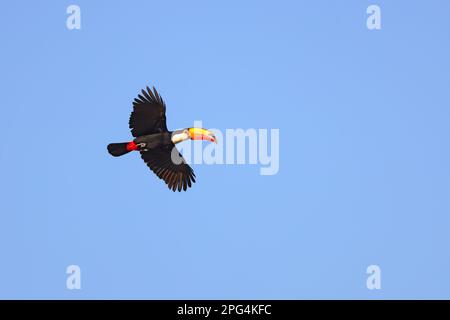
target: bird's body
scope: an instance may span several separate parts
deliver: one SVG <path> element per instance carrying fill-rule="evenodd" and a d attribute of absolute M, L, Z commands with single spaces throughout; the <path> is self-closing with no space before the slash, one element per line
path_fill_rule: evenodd
<path fill-rule="evenodd" d="M 169 145 L 172 141 L 172 132 L 165 132 L 161 133 L 158 133 L 147 135 L 136 137 L 133 141 L 138 145 L 140 144 L 145 145 L 145 149 L 151 149 L 155 148 L 159 146 Z"/>
<path fill-rule="evenodd" d="M 113 143 L 108 145 L 108 150 L 110 154 L 117 157 L 132 151 L 139 151 L 142 158 L 153 172 L 160 178 L 164 180 L 170 189 L 174 191 L 187 190 L 195 180 L 195 175 L 192 169 L 185 161 L 182 156 L 176 149 L 175 144 L 187 140 L 187 139 L 216 141 L 214 134 L 206 129 L 198 128 L 189 128 L 173 131 L 168 130 L 166 124 L 166 105 L 154 87 L 153 92 L 147 86 L 147 90 L 142 90 L 138 97 L 134 99 L 133 106 L 133 111 L 130 116 L 129 125 L 132 134 L 135 138 L 132 142 L 118 143 Z"/>

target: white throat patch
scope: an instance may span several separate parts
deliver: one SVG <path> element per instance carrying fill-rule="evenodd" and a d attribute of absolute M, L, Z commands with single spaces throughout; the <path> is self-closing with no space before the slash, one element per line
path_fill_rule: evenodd
<path fill-rule="evenodd" d="M 187 140 L 189 137 L 187 133 L 183 132 L 180 132 L 182 133 L 173 134 L 171 138 L 172 142 L 172 143 L 176 144 L 183 141 Z"/>

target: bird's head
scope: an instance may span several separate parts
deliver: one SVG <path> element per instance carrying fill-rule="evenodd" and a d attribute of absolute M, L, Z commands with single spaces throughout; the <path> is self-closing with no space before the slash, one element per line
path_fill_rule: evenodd
<path fill-rule="evenodd" d="M 194 127 L 192 128 L 188 128 L 188 134 L 191 140 L 207 140 L 212 142 L 217 143 L 217 140 L 213 132 L 203 128 L 198 128 Z"/>
<path fill-rule="evenodd" d="M 206 129 L 193 127 L 191 128 L 186 128 L 181 130 L 177 130 L 173 132 L 172 137 L 172 142 L 175 143 L 175 144 L 189 139 L 194 140 L 206 140 L 217 143 L 217 140 L 214 134 L 210 131 Z"/>

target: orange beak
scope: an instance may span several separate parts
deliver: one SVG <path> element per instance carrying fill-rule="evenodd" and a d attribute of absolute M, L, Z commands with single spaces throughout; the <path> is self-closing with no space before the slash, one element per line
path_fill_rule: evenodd
<path fill-rule="evenodd" d="M 211 131 L 201 128 L 189 128 L 189 135 L 192 140 L 207 140 L 212 142 L 217 143 L 217 140 L 215 136 Z"/>

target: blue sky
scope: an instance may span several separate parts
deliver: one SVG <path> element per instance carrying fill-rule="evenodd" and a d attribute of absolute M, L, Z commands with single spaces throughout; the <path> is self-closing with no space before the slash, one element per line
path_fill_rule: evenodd
<path fill-rule="evenodd" d="M 109 1 L 16 1 L 3 4 L 0 13 L 1 56 L 0 179 L 0 298 L 65 298 L 188 299 L 245 298 L 289 299 L 310 298 L 450 298 L 450 258 L 448 253 L 450 217 L 449 86 L 450 81 L 449 1 L 193 1 L 132 1 L 116 3 Z M 145 85 L 155 85 L 167 103 L 168 128 L 174 129 L 191 126 L 194 120 L 202 120 L 206 128 L 278 128 L 280 132 L 280 171 L 275 176 L 261 176 L 257 165 L 194 165 L 198 183 L 186 193 L 172 193 L 151 173 L 136 153 L 115 159 L 106 152 L 107 143 L 130 140 L 128 121 L 132 99 Z M 369 31 L 366 26 L 366 9 L 371 3 L 381 6 L 382 30 Z M 374 263 L 382 268 L 381 290 L 366 289 L 366 268 Z M 81 290 L 66 289 L 66 266 L 74 264 L 81 266 Z M 66 29 L 66 8 L 72 3 L 81 7 L 81 30 Z"/>

